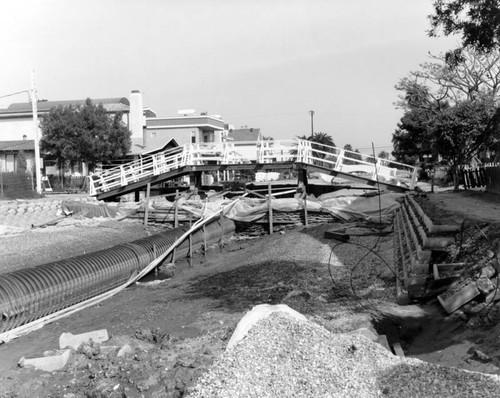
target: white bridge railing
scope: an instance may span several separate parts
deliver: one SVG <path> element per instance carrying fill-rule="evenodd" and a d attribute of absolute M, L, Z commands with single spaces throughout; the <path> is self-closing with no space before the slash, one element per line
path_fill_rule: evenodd
<path fill-rule="evenodd" d="M 300 139 L 292 140 L 269 140 L 254 142 L 231 142 L 191 144 L 149 155 L 134 161 L 94 174 L 90 178 L 90 195 L 96 195 L 156 176 L 188 166 L 193 166 L 207 164 L 232 164 L 265 163 L 298 162 L 359 176 L 365 179 L 398 185 L 404 185 L 413 190 L 416 180 L 416 167 L 330 146 Z"/>

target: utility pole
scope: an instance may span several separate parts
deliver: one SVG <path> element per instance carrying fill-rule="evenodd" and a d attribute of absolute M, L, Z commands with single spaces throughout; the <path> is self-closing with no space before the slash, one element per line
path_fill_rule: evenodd
<path fill-rule="evenodd" d="M 41 162 L 40 158 L 39 135 L 39 131 L 37 111 L 37 98 L 35 85 L 34 78 L 34 72 L 33 70 L 31 79 L 32 87 L 30 91 L 29 89 L 29 94 L 32 105 L 33 120 L 34 126 L 35 131 L 34 132 L 35 166 L 36 186 L 37 193 L 40 194 L 42 193 L 41 177 Z"/>
<path fill-rule="evenodd" d="M 313 137 L 314 131 L 314 126 L 313 124 L 314 112 L 315 114 L 314 110 L 310 110 L 309 112 L 311 117 L 311 137 Z"/>

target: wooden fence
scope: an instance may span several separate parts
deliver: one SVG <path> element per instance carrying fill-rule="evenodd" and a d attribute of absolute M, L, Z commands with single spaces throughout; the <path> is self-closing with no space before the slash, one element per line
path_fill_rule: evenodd
<path fill-rule="evenodd" d="M 480 166 L 482 167 L 469 168 L 465 169 L 462 174 L 462 183 L 465 189 L 478 188 L 487 186 L 487 176 L 486 167 Z"/>

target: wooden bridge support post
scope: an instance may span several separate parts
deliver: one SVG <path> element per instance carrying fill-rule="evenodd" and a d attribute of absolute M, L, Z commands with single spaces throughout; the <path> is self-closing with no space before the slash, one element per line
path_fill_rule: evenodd
<path fill-rule="evenodd" d="M 150 191 L 151 185 L 149 182 L 147 185 L 145 202 L 144 203 L 145 208 L 144 217 L 144 226 L 147 226 L 148 220 L 149 203 L 150 195 Z"/>
<path fill-rule="evenodd" d="M 174 207 L 174 228 L 176 228 L 179 226 L 178 217 L 178 205 L 179 195 L 179 191 L 180 190 L 176 189 Z"/>
<path fill-rule="evenodd" d="M 157 255 L 156 244 L 153 244 L 153 256 L 155 260 L 157 257 Z M 155 275 L 157 278 L 158 273 L 158 269 L 161 264 L 160 264 L 156 267 L 155 268 Z"/>
<path fill-rule="evenodd" d="M 201 188 L 202 184 L 202 172 L 200 171 L 194 171 L 189 174 L 190 178 L 190 187 L 191 189 L 198 188 L 198 189 Z"/>
<path fill-rule="evenodd" d="M 190 234 L 189 237 L 189 267 L 192 268 L 193 266 L 193 256 L 192 249 L 193 251 L 192 240 L 192 234 Z"/>
<path fill-rule="evenodd" d="M 307 202 L 307 195 L 305 195 L 303 203 L 304 207 L 304 213 L 305 223 L 305 227 L 308 227 L 308 219 Z"/>
<path fill-rule="evenodd" d="M 205 223 L 203 226 L 203 256 L 206 256 L 207 249 L 207 245 L 206 232 Z"/>
<path fill-rule="evenodd" d="M 268 184 L 268 207 L 269 227 L 269 234 L 272 235 L 273 233 L 273 218 L 272 199 L 272 185 L 270 181 Z"/>
<path fill-rule="evenodd" d="M 308 190 L 308 183 L 307 174 L 307 170 L 302 168 L 298 169 L 298 186 L 303 188 L 305 194 Z"/>

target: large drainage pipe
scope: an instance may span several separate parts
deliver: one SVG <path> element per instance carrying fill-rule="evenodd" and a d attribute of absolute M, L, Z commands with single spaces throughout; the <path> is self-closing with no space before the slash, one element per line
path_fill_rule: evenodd
<path fill-rule="evenodd" d="M 113 289 L 127 282 L 133 274 L 138 273 L 157 257 L 164 253 L 183 235 L 189 230 L 185 226 L 131 242 L 96 252 L 12 272 L 0 274 L 0 333 L 8 331 Z M 205 231 L 197 230 L 191 236 L 191 247 L 195 250 L 199 248 L 205 240 L 209 243 L 217 241 L 223 236 L 234 232 L 235 228 L 234 222 L 223 217 L 205 226 Z M 189 252 L 190 243 L 188 237 L 175 248 L 175 258 L 185 257 Z"/>

